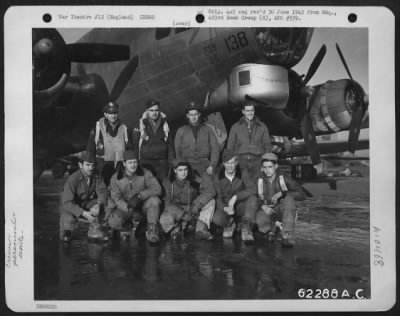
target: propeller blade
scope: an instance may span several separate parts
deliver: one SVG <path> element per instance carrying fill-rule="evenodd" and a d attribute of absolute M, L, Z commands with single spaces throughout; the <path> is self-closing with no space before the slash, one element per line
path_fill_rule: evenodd
<path fill-rule="evenodd" d="M 74 62 L 96 63 L 105 62 L 111 62 L 115 61 L 128 60 L 130 57 L 130 50 L 129 46 L 125 45 L 112 44 L 96 43 L 74 43 L 67 45 L 68 53 L 70 60 Z"/>
<path fill-rule="evenodd" d="M 354 153 L 357 148 L 358 138 L 359 140 L 360 128 L 362 123 L 363 113 L 362 107 L 358 107 L 358 109 L 354 111 L 353 111 L 351 120 L 349 128 L 348 149 L 349 152 Z"/>
<path fill-rule="evenodd" d="M 138 55 L 135 55 L 126 65 L 124 69 L 122 70 L 113 87 L 110 94 L 110 100 L 114 101 L 117 100 L 133 75 L 137 68 L 139 63 L 139 59 Z"/>
<path fill-rule="evenodd" d="M 316 139 L 316 137 L 312 124 L 311 118 L 308 112 L 307 111 L 304 115 L 300 125 L 301 125 L 301 129 L 307 150 L 311 158 L 313 165 L 317 165 L 321 163 L 320 154 L 318 146 Z"/>
<path fill-rule="evenodd" d="M 312 77 L 315 73 L 319 67 L 326 53 L 327 49 L 325 43 L 320 49 L 312 62 L 304 79 L 304 83 L 306 86 L 308 82 Z"/>
<path fill-rule="evenodd" d="M 353 78 L 348 67 L 344 57 L 338 44 L 336 42 L 336 48 L 340 58 L 343 64 L 350 79 L 353 80 Z"/>
<path fill-rule="evenodd" d="M 194 27 L 193 32 L 189 40 L 188 44 L 191 45 L 194 40 L 198 34 L 200 30 L 200 28 L 195 28 Z"/>

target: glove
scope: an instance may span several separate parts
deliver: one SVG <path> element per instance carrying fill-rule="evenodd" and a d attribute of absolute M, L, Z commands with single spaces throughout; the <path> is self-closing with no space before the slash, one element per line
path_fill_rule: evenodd
<path fill-rule="evenodd" d="M 191 214 L 187 212 L 186 212 L 182 215 L 181 220 L 184 222 L 190 222 L 192 218 Z"/>
<path fill-rule="evenodd" d="M 266 215 L 270 216 L 276 212 L 269 206 L 267 205 L 262 205 L 262 209 L 265 213 Z"/>
<path fill-rule="evenodd" d="M 278 192 L 274 194 L 271 199 L 272 204 L 275 205 L 278 203 L 279 199 L 281 199 L 283 196 L 282 192 Z"/>
<path fill-rule="evenodd" d="M 190 213 L 193 215 L 198 215 L 199 213 L 199 207 L 194 205 L 193 205 L 190 210 Z"/>
<path fill-rule="evenodd" d="M 140 201 L 140 199 L 138 195 L 134 195 L 131 199 L 128 200 L 127 205 L 128 203 L 128 208 L 133 210 L 134 211 L 139 203 Z"/>
<path fill-rule="evenodd" d="M 97 217 L 99 215 L 100 211 L 100 205 L 98 204 L 96 204 L 92 206 L 89 211 L 90 212 L 92 216 Z"/>
<path fill-rule="evenodd" d="M 132 220 L 136 222 L 141 222 L 143 218 L 143 217 L 142 213 L 137 211 L 133 211 L 132 214 Z"/>
<path fill-rule="evenodd" d="M 83 211 L 82 216 L 85 218 L 90 222 L 95 222 L 96 218 L 97 217 L 92 216 L 94 215 L 92 214 L 91 213 L 87 211 Z"/>

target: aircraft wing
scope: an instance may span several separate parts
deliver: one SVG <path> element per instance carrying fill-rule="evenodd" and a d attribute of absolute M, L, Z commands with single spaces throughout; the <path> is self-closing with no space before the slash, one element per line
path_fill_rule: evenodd
<path fill-rule="evenodd" d="M 344 141 L 327 141 L 318 143 L 318 147 L 321 154 L 331 154 L 345 152 L 348 150 L 348 141 L 346 140 Z M 290 146 L 286 146 L 288 148 L 278 154 L 280 158 L 292 158 L 305 156 L 309 156 L 306 145 L 304 141 L 298 142 L 292 142 Z M 357 150 L 369 149 L 369 139 L 363 139 L 358 141 L 357 146 Z"/>

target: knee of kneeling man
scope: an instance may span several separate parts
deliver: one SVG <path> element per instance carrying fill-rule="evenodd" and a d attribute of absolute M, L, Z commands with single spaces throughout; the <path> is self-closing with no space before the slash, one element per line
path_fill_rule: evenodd
<path fill-rule="evenodd" d="M 287 195 L 282 199 L 281 203 L 286 207 L 293 208 L 295 209 L 296 208 L 296 204 L 294 198 L 292 196 L 288 195 Z"/>
<path fill-rule="evenodd" d="M 108 220 L 108 224 L 110 227 L 110 228 L 118 230 L 122 229 L 123 223 L 124 222 L 123 218 L 119 214 L 113 213 L 109 216 Z"/>
<path fill-rule="evenodd" d="M 174 224 L 174 218 L 169 214 L 164 212 L 164 213 L 161 214 L 159 221 L 160 223 L 163 227 L 164 229 L 164 226 L 168 226 L 169 225 Z"/>
<path fill-rule="evenodd" d="M 148 206 L 159 206 L 161 203 L 160 199 L 156 196 L 152 196 L 150 197 L 145 201 L 145 205 Z"/>
<path fill-rule="evenodd" d="M 249 197 L 248 198 L 246 202 L 247 206 L 251 207 L 254 208 L 252 207 L 257 207 L 258 205 L 258 200 L 256 196 L 253 195 Z"/>

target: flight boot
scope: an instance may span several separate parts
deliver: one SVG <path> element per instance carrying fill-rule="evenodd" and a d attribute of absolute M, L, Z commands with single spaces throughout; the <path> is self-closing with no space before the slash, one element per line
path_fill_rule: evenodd
<path fill-rule="evenodd" d="M 289 248 L 290 248 L 294 247 L 295 243 L 295 239 L 293 235 L 293 233 L 289 232 L 284 232 L 283 230 L 282 234 L 282 238 L 281 243 L 282 247 Z"/>
<path fill-rule="evenodd" d="M 197 220 L 196 225 L 195 232 L 195 236 L 197 239 L 204 240 L 210 240 L 210 241 L 215 239 L 214 235 L 209 231 L 207 226 L 206 223 L 202 222 L 201 220 Z"/>
<path fill-rule="evenodd" d="M 266 238 L 269 243 L 273 243 L 275 240 L 275 234 L 274 232 L 270 230 L 270 231 L 267 232 L 266 237 Z"/>
<path fill-rule="evenodd" d="M 71 242 L 72 236 L 72 231 L 70 230 L 64 230 L 62 237 L 62 241 L 67 243 Z"/>
<path fill-rule="evenodd" d="M 101 225 L 97 222 L 91 222 L 93 223 L 89 223 L 88 235 L 88 239 L 91 241 L 98 241 L 105 242 L 109 241 L 109 236 L 101 229 Z"/>
<path fill-rule="evenodd" d="M 159 240 L 159 235 L 158 224 L 153 224 L 149 223 L 147 226 L 146 234 L 146 238 L 150 243 L 154 244 L 159 243 L 160 239 Z"/>
<path fill-rule="evenodd" d="M 241 232 L 241 237 L 243 242 L 248 243 L 254 242 L 254 238 L 253 233 L 250 227 L 250 224 L 246 222 L 244 222 L 242 223 Z"/>
<path fill-rule="evenodd" d="M 181 231 L 181 225 L 178 224 L 175 228 L 172 229 L 170 233 L 170 237 L 172 240 L 176 240 L 180 238 L 182 234 Z"/>
<path fill-rule="evenodd" d="M 232 238 L 236 227 L 236 224 L 233 217 L 229 217 L 231 218 L 228 218 L 227 222 L 224 228 L 223 234 L 223 238 Z"/>

